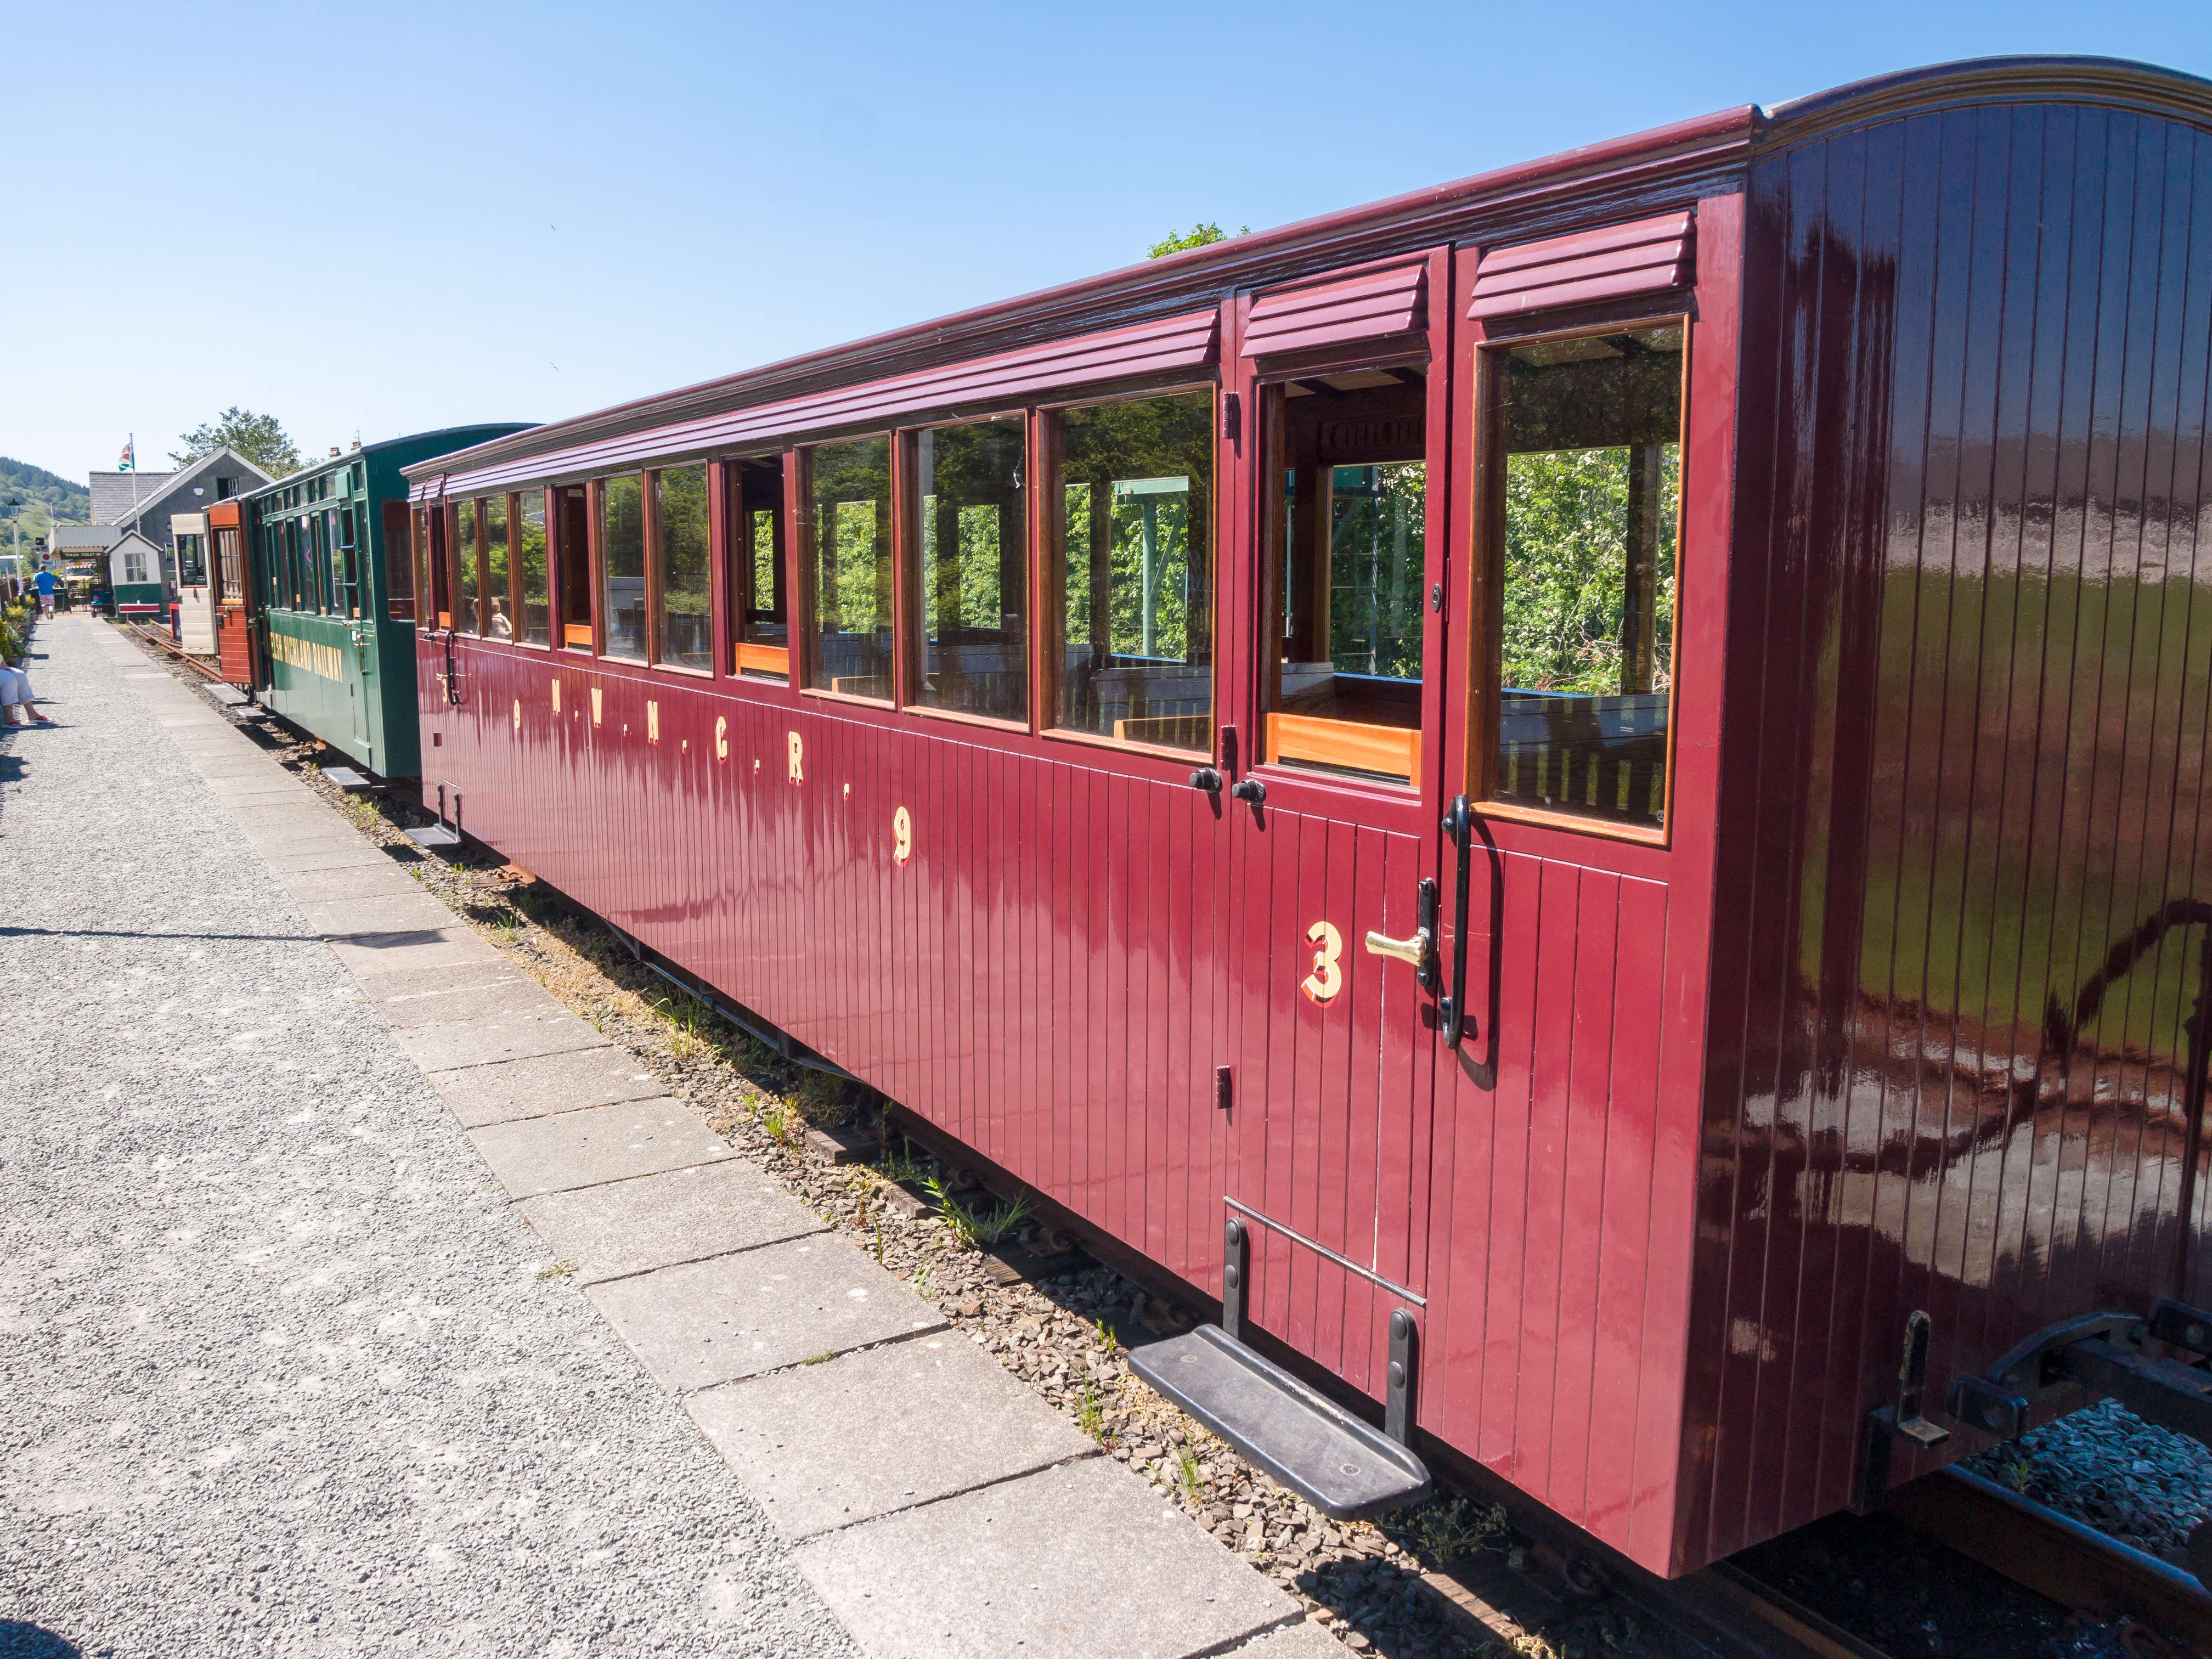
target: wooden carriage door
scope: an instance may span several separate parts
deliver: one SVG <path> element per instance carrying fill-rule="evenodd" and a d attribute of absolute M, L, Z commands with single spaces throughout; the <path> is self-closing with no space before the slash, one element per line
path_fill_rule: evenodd
<path fill-rule="evenodd" d="M 1439 588 L 1445 582 L 1448 318 L 1430 330 L 1428 295 L 1446 270 L 1441 253 L 1340 272 L 1254 296 L 1239 330 L 1244 406 L 1254 413 L 1243 451 L 1246 592 L 1258 596 L 1242 636 L 1251 653 L 1236 781 L 1264 787 L 1264 800 L 1224 799 L 1231 842 L 1231 920 L 1237 1036 L 1224 1226 L 1234 1217 L 1249 1240 L 1244 1321 L 1380 1399 L 1393 1312 L 1424 1315 L 1427 1260 L 1441 718 L 1445 635 Z"/>

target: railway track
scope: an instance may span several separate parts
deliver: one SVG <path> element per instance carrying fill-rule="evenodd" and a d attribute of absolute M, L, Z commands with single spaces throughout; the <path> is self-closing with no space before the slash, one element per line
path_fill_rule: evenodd
<path fill-rule="evenodd" d="M 181 663 L 210 682 L 224 683 L 224 678 L 221 672 L 187 653 L 164 633 L 132 622 L 123 625 L 144 641 L 157 646 L 172 659 Z"/>
<path fill-rule="evenodd" d="M 1891 1659 L 1889 1650 L 1796 1597 L 1774 1578 L 1786 1577 L 1759 1550 L 1675 1580 L 1663 1580 L 1614 1556 L 1591 1562 L 1589 1542 L 1541 1512 L 1508 1504 L 1516 1529 L 1535 1540 L 1522 1571 L 1493 1555 L 1421 1576 L 1464 1634 L 1507 1648 L 1519 1638 L 1561 1628 L 1581 1616 L 1594 1583 L 1647 1620 L 1729 1659 Z M 1893 1521 L 2040 1598 L 2019 1606 L 2049 1607 L 2118 1622 L 2118 1650 L 2136 1659 L 2179 1659 L 2212 1655 L 2212 1595 L 2188 1573 L 1967 1471 L 1952 1468 L 1893 1492 L 1884 1513 Z M 1884 1616 L 1900 1623 L 1893 1594 L 1917 1587 L 1909 1577 L 1868 1590 L 1863 1609 L 1876 1629 Z M 1910 1565 L 1923 1580 L 1946 1575 L 1942 1557 L 1927 1553 Z"/>

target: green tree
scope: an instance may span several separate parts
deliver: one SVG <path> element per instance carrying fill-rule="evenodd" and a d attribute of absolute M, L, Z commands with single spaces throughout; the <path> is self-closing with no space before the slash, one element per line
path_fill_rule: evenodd
<path fill-rule="evenodd" d="M 170 453 L 171 462 L 181 468 L 226 445 L 271 475 L 282 477 L 301 467 L 304 459 L 292 438 L 287 434 L 276 417 L 233 406 L 224 410 L 215 421 L 179 436 L 185 450 Z"/>
<path fill-rule="evenodd" d="M 1501 661 L 1503 684 L 1514 688 L 1601 695 L 1620 691 L 1622 635 L 1626 592 L 1630 449 L 1595 447 L 1510 454 L 1507 460 L 1505 571 Z M 1655 599 L 1653 690 L 1669 684 L 1674 589 L 1674 523 L 1679 492 L 1679 449 L 1666 445 L 1655 516 L 1658 535 Z"/>
<path fill-rule="evenodd" d="M 1154 259 L 1179 252 L 1206 246 L 1228 239 L 1218 224 L 1211 221 L 1197 223 L 1188 233 L 1170 232 L 1167 238 L 1149 246 L 1147 257 Z M 1237 233 L 1240 236 L 1249 233 L 1249 226 L 1242 226 Z"/>

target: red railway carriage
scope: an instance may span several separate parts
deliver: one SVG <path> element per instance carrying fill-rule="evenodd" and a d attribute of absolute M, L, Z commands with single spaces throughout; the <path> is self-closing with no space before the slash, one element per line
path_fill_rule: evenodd
<path fill-rule="evenodd" d="M 1403 1443 L 1479 1462 L 1643 1565 L 1678 1573 L 1846 1504 L 2103 1389 L 2155 1412 L 2188 1392 L 2208 1273 L 2202 1168 L 2212 551 L 2198 557 L 2212 295 L 2212 86 L 2106 61 L 1994 60 L 1895 76 L 1769 111 L 1747 107 L 1212 247 L 495 441 L 414 468 L 424 778 L 469 831 L 605 916 L 668 963 L 1213 1297 L 1234 1337 L 1182 1355 L 1197 1407 L 1233 1419 L 1247 1383 L 1311 1426 L 1328 1413 L 1255 1351 L 1385 1403 L 1378 1455 L 1401 1498 L 1425 1477 Z M 487 526 L 520 524 L 548 549 L 492 621 Z M 1311 1491 L 1298 1436 L 1262 1412 L 1229 1428 Z"/>

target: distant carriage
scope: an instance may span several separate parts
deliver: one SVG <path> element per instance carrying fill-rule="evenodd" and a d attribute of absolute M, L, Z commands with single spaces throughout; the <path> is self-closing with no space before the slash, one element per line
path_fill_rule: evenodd
<path fill-rule="evenodd" d="M 312 733 L 376 775 L 412 779 L 420 769 L 412 661 L 417 622 L 402 466 L 525 428 L 505 423 L 450 428 L 355 447 L 210 510 L 219 652 L 226 676 L 258 688 L 264 706 Z M 249 613 L 258 623 L 258 638 L 237 631 Z"/>
<path fill-rule="evenodd" d="M 1148 1375 L 1339 1513 L 1385 1507 L 1422 1489 L 1422 1455 L 1482 1465 L 1650 1568 L 1683 1572 L 2087 1399 L 2082 1377 L 2151 1413 L 2212 1326 L 2160 1300 L 2211 1301 L 2203 1127 L 2212 854 L 2205 811 L 2212 552 L 2199 553 L 2212 313 L 2212 86 L 2157 70 L 2087 60 L 2000 60 L 1899 75 L 1765 112 L 1747 107 L 1194 252 L 412 465 L 416 693 L 434 778 L 473 834 L 600 913 L 712 996 L 858 1077 L 1113 1243 L 1221 1301 L 1227 1330 L 1146 1350 Z M 1368 1402 L 1385 1427 L 1335 1467 L 1271 1435 L 1253 1401 L 1322 1420 L 1265 1358 Z"/>

